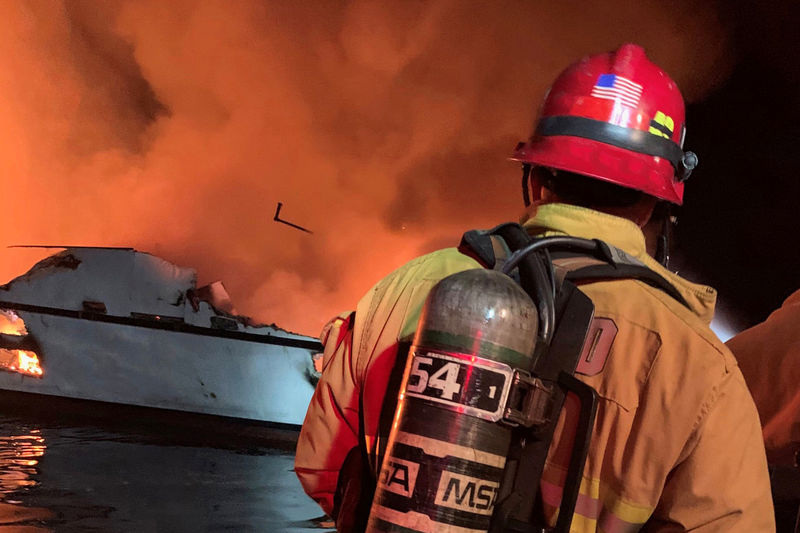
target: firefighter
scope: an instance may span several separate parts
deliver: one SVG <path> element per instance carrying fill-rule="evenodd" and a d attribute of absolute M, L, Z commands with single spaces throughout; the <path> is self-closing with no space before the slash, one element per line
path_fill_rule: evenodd
<path fill-rule="evenodd" d="M 800 289 L 789 296 L 780 308 L 771 313 L 766 320 L 736 335 L 726 343 L 736 358 L 754 399 L 760 416 L 767 455 L 772 471 L 773 493 L 778 531 L 800 532 L 800 328 Z"/>
<path fill-rule="evenodd" d="M 767 453 L 770 463 L 778 465 L 794 465 L 800 457 L 800 330 L 800 290 L 788 297 L 781 307 L 773 312 L 766 320 L 736 335 L 726 343 L 735 356 L 755 401 L 763 427 L 763 434 Z"/>
<path fill-rule="evenodd" d="M 692 283 L 665 269 L 651 254 L 665 255 L 664 235 L 670 219 L 666 205 L 681 205 L 685 179 L 697 161 L 693 154 L 683 152 L 684 104 L 676 84 L 635 45 L 627 43 L 614 52 L 585 57 L 562 72 L 547 93 L 533 136 L 513 153 L 525 170 L 524 189 L 531 199 L 522 226 L 533 236 L 567 235 L 606 241 L 667 279 L 684 299 L 686 306 L 656 288 L 632 279 L 584 283 L 580 289 L 591 298 L 603 330 L 592 350 L 592 364 L 579 368 L 575 376 L 598 391 L 599 407 L 571 531 L 717 531 L 753 533 L 775 531 L 768 475 L 757 412 L 733 356 L 709 329 L 717 293 L 712 288 Z M 414 259 L 377 283 L 350 312 L 333 319 L 323 331 L 324 355 L 322 376 L 309 407 L 299 439 L 294 467 L 304 489 L 345 530 L 366 511 L 349 496 L 357 491 L 379 468 L 377 461 L 385 447 L 387 410 L 394 409 L 398 376 L 429 288 L 451 273 L 482 267 L 475 259 L 451 247 Z M 554 524 L 569 453 L 570 409 L 563 410 L 540 483 L 545 520 Z"/>

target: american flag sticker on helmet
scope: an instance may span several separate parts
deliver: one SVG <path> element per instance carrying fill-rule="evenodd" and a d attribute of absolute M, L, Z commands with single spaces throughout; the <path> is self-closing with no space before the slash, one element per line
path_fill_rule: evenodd
<path fill-rule="evenodd" d="M 637 107 L 642 94 L 642 86 L 624 77 L 612 74 L 601 74 L 591 92 L 591 96 L 599 98 L 613 100 L 630 107 Z"/>

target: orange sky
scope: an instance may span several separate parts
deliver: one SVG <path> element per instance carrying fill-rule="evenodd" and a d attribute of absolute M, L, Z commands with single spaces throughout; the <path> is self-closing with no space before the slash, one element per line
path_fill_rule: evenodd
<path fill-rule="evenodd" d="M 455 244 L 463 231 L 517 218 L 521 210 L 518 169 L 506 159 L 517 140 L 526 138 L 545 87 L 562 68 L 583 54 L 609 50 L 626 41 L 639 42 L 678 82 L 688 99 L 698 99 L 725 80 L 733 60 L 725 28 L 711 7 L 699 8 L 692 2 L 575 2 L 541 3 L 527 2 L 443 1 L 331 2 L 205 1 L 59 2 L 0 2 L 0 189 L 4 214 L 0 227 L 0 283 L 24 271 L 47 251 L 6 248 L 14 244 L 54 244 L 130 246 L 198 270 L 200 283 L 222 279 L 241 314 L 315 336 L 326 319 L 348 308 L 381 276 L 420 252 Z M 271 221 L 278 201 L 284 204 L 281 216 L 314 231 L 313 236 Z"/>

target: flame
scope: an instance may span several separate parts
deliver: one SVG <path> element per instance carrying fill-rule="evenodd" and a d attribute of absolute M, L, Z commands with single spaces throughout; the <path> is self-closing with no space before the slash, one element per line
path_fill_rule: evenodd
<path fill-rule="evenodd" d="M 4 370 L 34 377 L 43 377 L 43 372 L 37 355 L 35 352 L 27 350 L 5 349 L 0 349 L 0 370 Z"/>
<path fill-rule="evenodd" d="M 20 336 L 29 334 L 28 333 L 23 320 L 14 312 L 10 310 L 4 310 L 0 309 L 0 334 L 15 335 Z"/>
<path fill-rule="evenodd" d="M 29 350 L 9 349 L 0 349 L 0 369 L 3 369 L 35 377 L 41 377 L 43 374 L 43 370 L 40 365 L 38 355 L 34 352 Z M 28 334 L 24 321 L 14 311 L 0 309 L 0 334 L 16 336 L 24 336 Z"/>
<path fill-rule="evenodd" d="M 43 371 L 39 363 L 38 357 L 35 352 L 23 350 L 13 350 L 16 352 L 17 364 L 9 367 L 10 370 L 14 370 L 21 373 L 33 376 L 40 377 L 43 375 Z"/>

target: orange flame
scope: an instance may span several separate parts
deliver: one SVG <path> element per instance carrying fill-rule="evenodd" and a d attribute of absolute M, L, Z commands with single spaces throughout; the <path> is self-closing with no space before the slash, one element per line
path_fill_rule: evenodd
<path fill-rule="evenodd" d="M 29 350 L 9 349 L 0 349 L 0 370 L 6 370 L 40 378 L 43 374 L 43 370 L 40 365 L 38 355 L 34 352 Z M 24 322 L 13 310 L 4 310 L 0 309 L 0 334 L 16 336 L 20 337 L 29 334 Z"/>
<path fill-rule="evenodd" d="M 15 335 L 27 335 L 28 333 L 26 328 L 24 322 L 17 314 L 10 310 L 4 310 L 0 309 L 0 334 Z"/>
<path fill-rule="evenodd" d="M 22 374 L 34 377 L 42 377 L 43 373 L 43 369 L 41 368 L 37 354 L 34 352 L 26 350 L 16 350 L 0 349 L 0 370 L 5 370 Z"/>
<path fill-rule="evenodd" d="M 9 367 L 9 369 L 25 374 L 33 376 L 40 377 L 43 375 L 43 371 L 39 363 L 38 357 L 35 352 L 23 350 L 15 350 L 17 359 L 17 363 Z"/>

